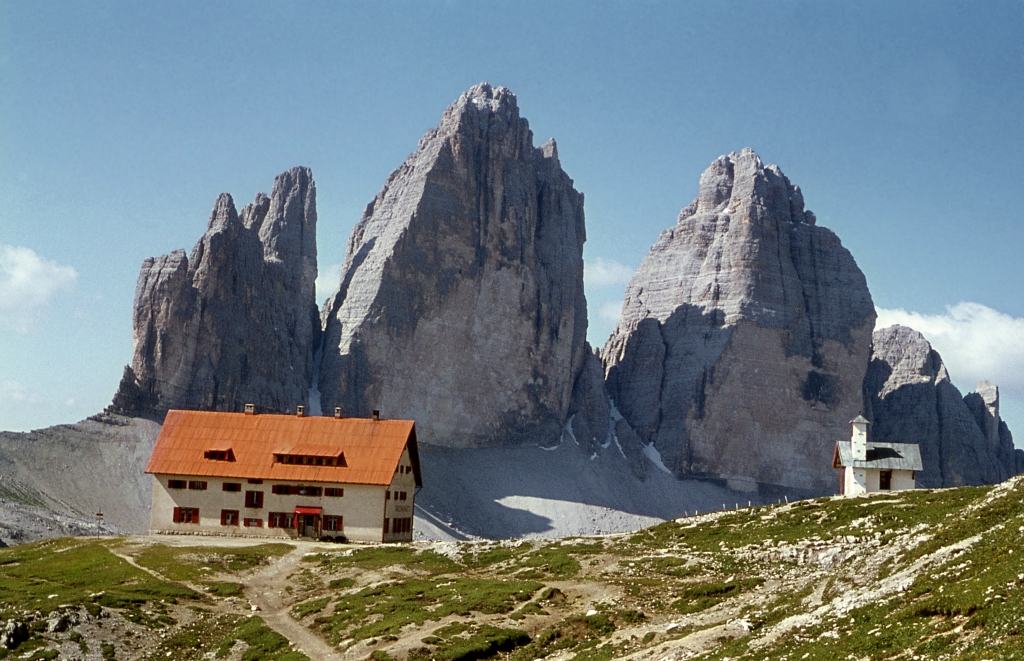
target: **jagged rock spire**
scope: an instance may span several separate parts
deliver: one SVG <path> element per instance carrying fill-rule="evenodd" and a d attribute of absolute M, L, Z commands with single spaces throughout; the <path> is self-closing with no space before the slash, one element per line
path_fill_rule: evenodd
<path fill-rule="evenodd" d="M 620 321 L 602 352 L 609 394 L 643 443 L 653 443 L 665 464 L 678 476 L 692 475 L 724 479 L 743 489 L 762 482 L 817 491 L 833 489 L 835 480 L 830 461 L 834 440 L 848 436 L 847 423 L 862 407 L 861 386 L 867 365 L 875 313 L 865 279 L 852 257 L 832 232 L 815 224 L 815 216 L 804 208 L 803 194 L 775 165 L 765 165 L 753 151 L 748 149 L 717 158 L 702 175 L 698 197 L 680 213 L 675 225 L 663 232 L 628 285 Z"/>
<path fill-rule="evenodd" d="M 325 336 L 319 383 L 324 410 L 340 405 L 347 414 L 366 415 L 378 408 L 384 416 L 415 418 L 420 441 L 448 446 L 465 447 L 557 438 L 569 407 L 572 385 L 584 361 L 587 320 L 582 278 L 582 247 L 585 239 L 583 197 L 560 167 L 553 141 L 537 149 L 527 121 L 521 117 L 515 96 L 508 89 L 483 83 L 468 90 L 444 112 L 440 124 L 423 135 L 418 148 L 387 180 L 351 234 L 338 290 L 322 310 Z"/>
<path fill-rule="evenodd" d="M 133 319 L 134 341 L 133 362 L 114 399 L 114 408 L 125 412 L 162 411 L 172 408 L 238 411 L 251 402 L 266 410 L 286 411 L 306 402 L 312 371 L 314 346 L 320 336 L 313 288 L 317 274 L 315 185 L 310 170 L 299 166 L 276 178 L 270 198 L 262 193 L 239 214 L 229 193 L 218 197 L 205 233 L 188 258 L 182 250 L 144 261 L 137 284 Z"/>

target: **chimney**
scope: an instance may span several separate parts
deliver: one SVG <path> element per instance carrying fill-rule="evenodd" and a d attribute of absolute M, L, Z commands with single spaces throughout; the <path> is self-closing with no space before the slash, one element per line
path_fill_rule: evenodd
<path fill-rule="evenodd" d="M 335 407 L 334 410 L 334 418 L 339 419 L 342 417 L 342 411 L 341 407 Z"/>
<path fill-rule="evenodd" d="M 255 415 L 255 408 L 254 404 L 250 403 L 246 403 L 244 409 L 245 415 Z"/>
<path fill-rule="evenodd" d="M 867 447 L 868 425 L 871 423 L 860 414 L 855 419 L 851 421 L 852 426 L 851 447 L 852 457 L 854 461 L 867 461 Z"/>
<path fill-rule="evenodd" d="M 372 413 L 372 418 L 375 422 L 380 420 L 380 411 L 378 410 L 373 410 Z"/>
<path fill-rule="evenodd" d="M 304 417 L 305 415 L 305 406 L 303 405 L 299 405 L 298 404 L 296 413 L 297 417 Z"/>

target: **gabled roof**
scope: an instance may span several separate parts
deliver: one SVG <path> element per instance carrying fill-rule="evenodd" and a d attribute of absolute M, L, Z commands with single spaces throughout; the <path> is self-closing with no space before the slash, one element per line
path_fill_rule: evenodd
<path fill-rule="evenodd" d="M 283 415 L 171 410 L 167 415 L 146 469 L 147 473 L 173 475 L 383 485 L 390 484 L 404 450 L 408 447 L 417 487 L 422 486 L 414 422 L 407 420 L 383 420 Z M 344 454 L 344 465 L 328 466 L 276 463 L 273 454 L 296 454 L 310 456 L 338 456 L 339 452 Z M 234 461 L 204 459 L 206 450 L 232 450 Z"/>
<path fill-rule="evenodd" d="M 858 468 L 872 468 L 890 470 L 906 470 L 919 471 L 923 469 L 919 446 L 915 444 L 872 442 L 867 443 L 867 459 L 854 461 L 850 441 L 837 441 L 833 462 L 833 468 L 853 467 Z"/>

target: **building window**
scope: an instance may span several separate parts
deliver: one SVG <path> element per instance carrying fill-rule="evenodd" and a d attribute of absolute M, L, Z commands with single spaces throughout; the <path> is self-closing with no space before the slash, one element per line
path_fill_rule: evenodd
<path fill-rule="evenodd" d="M 173 511 L 173 521 L 176 523 L 198 524 L 200 522 L 199 517 L 199 508 L 187 508 L 183 507 L 179 508 L 175 507 Z"/>
<path fill-rule="evenodd" d="M 189 481 L 188 486 L 189 490 L 207 490 L 207 481 Z"/>
<path fill-rule="evenodd" d="M 338 531 L 343 529 L 343 517 L 339 516 L 333 516 L 329 515 L 323 517 L 323 529 L 326 531 Z"/>
<path fill-rule="evenodd" d="M 264 480 L 260 479 L 249 479 L 248 478 L 247 483 L 252 484 L 262 484 Z"/>
<path fill-rule="evenodd" d="M 344 488 L 324 488 L 324 495 L 328 497 L 344 497 Z"/>
<path fill-rule="evenodd" d="M 290 486 L 286 485 L 272 485 L 271 489 L 273 494 L 282 495 L 288 495 L 290 492 Z"/>
<path fill-rule="evenodd" d="M 228 526 L 238 526 L 239 522 L 239 511 L 235 510 L 221 510 L 221 525 Z"/>
<path fill-rule="evenodd" d="M 385 495 L 385 499 L 386 501 L 391 499 L 391 494 L 390 490 L 386 490 Z"/>
<path fill-rule="evenodd" d="M 892 470 L 882 470 L 879 474 L 879 490 L 891 490 Z"/>
<path fill-rule="evenodd" d="M 275 528 L 294 528 L 295 516 L 293 513 L 285 513 L 275 512 L 268 515 L 268 527 Z"/>
<path fill-rule="evenodd" d="M 241 492 L 241 483 L 223 483 L 223 491 L 228 492 Z"/>
<path fill-rule="evenodd" d="M 312 496 L 317 497 L 321 496 L 322 492 L 322 487 L 306 486 L 298 486 L 297 491 L 298 495 L 305 496 Z"/>
<path fill-rule="evenodd" d="M 407 492 L 398 492 L 399 500 L 404 501 L 405 501 L 407 496 Z"/>
<path fill-rule="evenodd" d="M 228 449 L 229 450 L 208 450 L 204 452 L 204 458 L 209 460 L 224 461 L 234 461 L 235 459 L 232 450 Z"/>
<path fill-rule="evenodd" d="M 263 491 L 246 491 L 245 500 L 245 507 L 250 508 L 263 508 Z"/>
<path fill-rule="evenodd" d="M 263 528 L 263 520 L 260 518 L 244 518 L 244 527 L 250 527 Z"/>
<path fill-rule="evenodd" d="M 322 456 L 274 453 L 274 461 L 278 463 L 287 464 L 324 466 L 336 466 L 347 467 L 343 452 L 335 456 Z"/>
<path fill-rule="evenodd" d="M 393 522 L 393 528 L 392 533 L 397 534 L 410 532 L 412 528 L 412 519 L 408 517 L 403 518 L 395 518 Z"/>
<path fill-rule="evenodd" d="M 168 480 L 168 489 L 185 489 L 187 486 L 187 482 L 184 480 Z"/>
<path fill-rule="evenodd" d="M 384 520 L 383 531 L 386 535 L 390 532 L 389 528 L 390 520 L 389 518 L 385 517 Z"/>

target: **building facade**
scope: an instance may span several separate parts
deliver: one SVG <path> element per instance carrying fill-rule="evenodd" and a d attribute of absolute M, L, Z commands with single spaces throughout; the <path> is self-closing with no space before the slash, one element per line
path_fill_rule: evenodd
<path fill-rule="evenodd" d="M 874 442 L 868 441 L 868 420 L 860 415 L 851 422 L 852 428 L 851 441 L 837 441 L 834 453 L 833 467 L 840 470 L 840 493 L 844 495 L 854 495 L 884 491 L 896 491 L 916 488 L 916 472 L 921 470 L 923 466 L 918 445 L 913 444 Z"/>
<path fill-rule="evenodd" d="M 155 475 L 150 525 L 153 533 L 207 534 L 378 542 L 412 541 L 415 493 L 423 486 L 413 421 L 351 418 L 311 416 L 257 415 L 249 406 L 246 413 L 232 413 L 172 410 L 168 413 L 145 472 Z"/>

